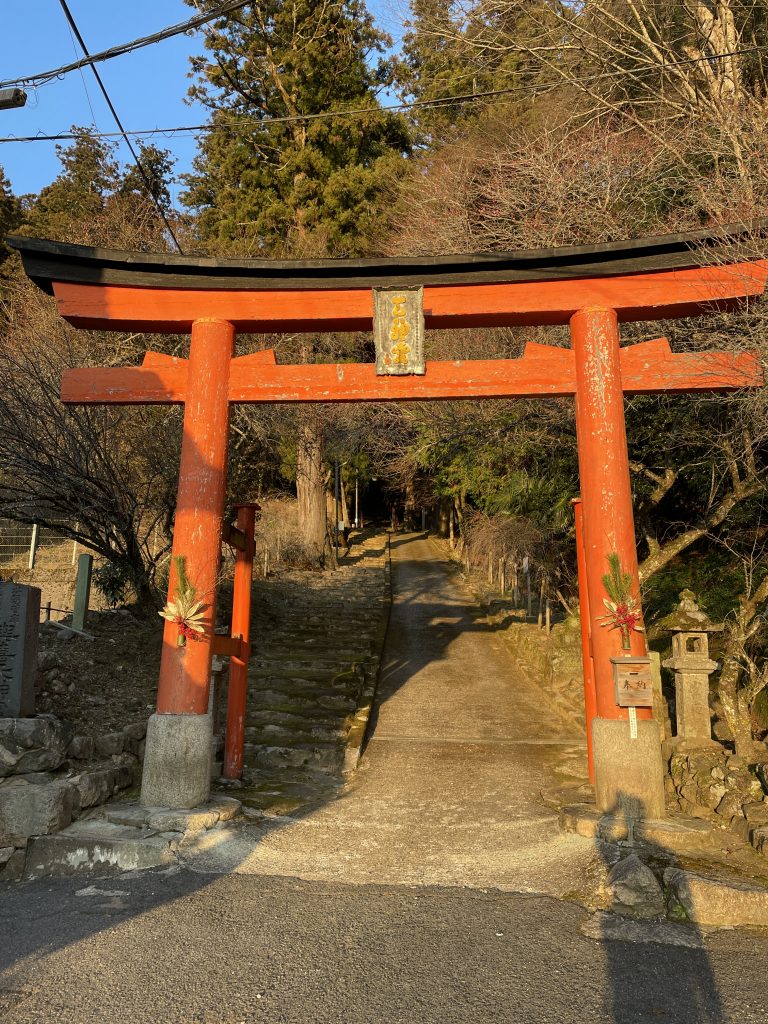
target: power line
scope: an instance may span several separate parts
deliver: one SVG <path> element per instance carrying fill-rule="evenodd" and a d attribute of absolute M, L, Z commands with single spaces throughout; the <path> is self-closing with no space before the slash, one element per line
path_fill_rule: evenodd
<path fill-rule="evenodd" d="M 166 215 L 154 192 L 148 176 L 122 124 L 99 73 L 95 66 L 91 64 L 91 70 L 97 82 L 109 109 L 130 152 L 151 199 L 179 253 L 183 253 L 181 247 Z M 70 11 L 66 0 L 59 0 L 70 27 L 85 55 L 89 56 L 87 47 Z"/>
<path fill-rule="evenodd" d="M 546 91 L 547 87 L 516 86 L 503 89 L 498 89 L 374 107 L 360 107 L 337 111 L 322 111 L 314 113 L 261 118 L 218 119 L 204 124 L 125 131 L 96 133 L 88 133 L 93 138 L 139 137 L 159 135 L 171 136 L 179 134 L 204 134 L 223 127 L 237 128 L 251 125 L 262 126 L 333 119 L 364 117 L 382 113 L 455 106 L 481 99 L 520 94 L 538 95 Z M 664 71 L 678 67 L 744 55 L 768 49 L 768 43 L 725 53 L 673 62 L 658 63 L 635 70 L 627 69 L 620 75 L 615 72 L 604 72 L 568 80 L 565 84 L 580 85 L 606 78 L 613 79 L 641 74 L 653 68 Z M 53 135 L 15 136 L 0 137 L 0 143 L 60 142 L 76 140 L 79 136 L 71 132 L 64 132 Z"/>
<path fill-rule="evenodd" d="M 120 56 L 198 28 L 209 22 L 233 12 L 247 5 L 252 0 L 230 0 L 212 12 L 198 15 L 191 19 L 124 44 L 120 44 L 59 67 L 40 73 L 15 78 L 0 82 L 0 88 L 12 85 L 40 86 L 73 71 Z"/>

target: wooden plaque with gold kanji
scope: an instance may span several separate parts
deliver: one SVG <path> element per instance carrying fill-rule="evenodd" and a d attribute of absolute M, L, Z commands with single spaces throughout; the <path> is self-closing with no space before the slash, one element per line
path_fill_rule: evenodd
<path fill-rule="evenodd" d="M 386 375 L 425 374 L 424 345 L 425 326 L 423 308 L 423 287 L 406 288 L 374 288 L 374 337 L 376 349 L 376 373 Z"/>

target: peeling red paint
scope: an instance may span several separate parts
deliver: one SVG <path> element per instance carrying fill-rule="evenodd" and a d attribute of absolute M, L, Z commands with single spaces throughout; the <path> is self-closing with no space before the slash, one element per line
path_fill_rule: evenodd
<path fill-rule="evenodd" d="M 647 653 L 644 634 L 635 631 L 631 636 L 632 652 L 622 652 L 619 631 L 604 628 L 600 618 L 606 593 L 601 577 L 608 571 L 608 555 L 616 551 L 624 569 L 632 575 L 634 593 L 639 597 L 639 581 L 624 413 L 624 405 L 617 316 L 614 310 L 593 308 L 578 312 L 571 320 L 572 343 L 576 359 L 576 414 L 585 546 L 585 569 L 595 681 L 597 714 L 604 718 L 626 718 L 628 712 L 615 704 L 612 657 L 625 653 L 643 656 Z M 639 717 L 651 717 L 650 709 L 636 709 Z"/>

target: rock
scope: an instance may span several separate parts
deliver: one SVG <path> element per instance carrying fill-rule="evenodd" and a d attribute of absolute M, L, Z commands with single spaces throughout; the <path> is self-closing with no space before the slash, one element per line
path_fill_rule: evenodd
<path fill-rule="evenodd" d="M 750 844 L 751 840 L 752 827 L 743 816 L 731 818 L 730 829 L 746 844 Z"/>
<path fill-rule="evenodd" d="M 680 946 L 698 949 L 703 948 L 703 941 L 698 929 L 666 921 L 652 922 L 631 921 L 599 910 L 580 925 L 579 930 L 582 935 L 603 942 L 657 943 L 663 945 Z"/>
<path fill-rule="evenodd" d="M 738 793 L 728 791 L 716 808 L 716 813 L 728 819 L 742 816 L 742 803 Z"/>
<path fill-rule="evenodd" d="M 764 856 L 768 856 L 768 828 L 757 828 L 752 831 L 751 838 L 751 842 L 756 851 Z"/>
<path fill-rule="evenodd" d="M 75 635 L 75 634 L 68 630 L 62 629 L 56 629 L 55 638 L 57 643 L 64 643 L 72 641 Z"/>
<path fill-rule="evenodd" d="M 59 660 L 56 654 L 51 651 L 42 651 L 38 653 L 37 663 L 38 665 L 38 670 L 44 673 L 53 668 L 59 668 Z"/>
<path fill-rule="evenodd" d="M 17 760 L 13 766 L 9 765 L 7 757 L 0 759 L 0 776 L 45 770 L 58 768 L 65 761 L 67 749 L 73 733 L 73 727 L 68 723 L 63 722 L 50 715 L 41 715 L 34 718 L 22 718 L 0 719 L 0 745 Z"/>
<path fill-rule="evenodd" d="M 9 772 L 13 770 L 20 759 L 21 755 L 14 753 L 2 744 L 0 744 L 0 775 L 3 774 L 2 768 L 8 769 Z"/>
<path fill-rule="evenodd" d="M 744 805 L 744 814 L 750 825 L 757 826 L 763 826 L 768 825 L 768 803 L 760 801 L 758 802 L 749 802 Z"/>
<path fill-rule="evenodd" d="M 127 761 L 120 761 L 114 765 L 115 777 L 115 784 L 117 789 L 123 789 L 132 786 L 137 780 L 137 766 L 135 766 L 135 762 L 131 763 Z"/>
<path fill-rule="evenodd" d="M 86 772 L 69 780 L 75 787 L 78 797 L 78 805 L 81 809 L 97 805 L 107 801 L 116 788 L 116 772 L 111 768 L 102 768 Z"/>
<path fill-rule="evenodd" d="M 96 737 L 95 742 L 95 749 L 97 754 L 102 757 L 108 757 L 123 752 L 125 739 L 124 733 L 120 732 L 113 732 Z"/>
<path fill-rule="evenodd" d="M 3 786 L 0 790 L 0 845 L 19 845 L 30 837 L 58 831 L 68 826 L 72 818 L 74 791 L 67 782 L 57 781 L 52 783 Z"/>
<path fill-rule="evenodd" d="M 179 838 L 178 833 L 153 834 L 147 831 L 113 824 L 106 821 L 95 820 L 77 822 L 59 834 L 36 837 L 30 841 L 26 859 L 25 877 L 30 878 L 94 873 L 103 875 L 173 864 L 176 860 L 174 850 Z"/>
<path fill-rule="evenodd" d="M 687 756 L 683 754 L 673 754 L 670 761 L 670 773 L 672 778 L 678 786 L 682 784 L 684 778 L 687 774 L 688 765 Z"/>
<path fill-rule="evenodd" d="M 125 727 L 124 731 L 125 735 L 135 740 L 141 740 L 145 738 L 147 729 L 147 722 L 139 722 L 137 723 L 132 723 Z"/>
<path fill-rule="evenodd" d="M 95 746 L 93 738 L 85 735 L 76 735 L 70 742 L 67 752 L 69 757 L 79 760 L 86 760 L 90 759 L 94 756 Z"/>
<path fill-rule="evenodd" d="M 123 730 L 125 738 L 124 746 L 124 750 L 138 756 L 140 747 L 144 741 L 146 733 L 146 723 L 132 723 Z"/>
<path fill-rule="evenodd" d="M 0 867 L 4 866 L 10 858 L 14 851 L 15 847 L 10 846 L 8 847 L 0 848 Z"/>
<path fill-rule="evenodd" d="M 719 927 L 768 926 L 768 889 L 745 884 L 708 878 L 675 868 L 667 868 L 664 873 L 664 882 L 685 910 L 690 920 L 697 924 Z"/>
<path fill-rule="evenodd" d="M 0 875 L 0 880 L 8 882 L 22 879 L 26 858 L 26 850 L 22 848 L 16 848 L 12 853 Z"/>
<path fill-rule="evenodd" d="M 727 792 L 725 785 L 718 783 L 705 788 L 702 793 L 703 798 L 702 802 L 709 809 L 714 810 L 720 803 Z"/>
<path fill-rule="evenodd" d="M 617 908 L 631 916 L 642 918 L 653 918 L 664 915 L 664 900 L 661 887 L 654 874 L 640 859 L 635 853 L 616 863 L 609 873 L 607 881 Z"/>
<path fill-rule="evenodd" d="M 58 695 L 63 695 L 67 693 L 68 689 L 67 684 L 57 678 L 50 685 L 50 691 Z"/>

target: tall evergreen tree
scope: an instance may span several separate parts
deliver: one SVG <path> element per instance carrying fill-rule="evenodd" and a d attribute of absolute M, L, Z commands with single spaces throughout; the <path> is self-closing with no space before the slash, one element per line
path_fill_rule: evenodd
<path fill-rule="evenodd" d="M 114 145 L 98 139 L 86 128 L 73 126 L 72 131 L 76 138 L 69 146 L 56 146 L 56 152 L 62 166 L 59 174 L 51 184 L 43 188 L 26 213 L 24 230 L 39 236 L 65 240 L 75 240 L 72 236 L 80 233 L 81 227 L 90 223 L 103 212 L 108 197 L 117 187 L 119 180 L 119 169 L 114 157 Z"/>
<path fill-rule="evenodd" d="M 197 80 L 190 93 L 212 110 L 212 130 L 205 135 L 182 201 L 199 212 L 202 240 L 211 249 L 238 249 L 267 255 L 308 254 L 352 255 L 364 252 L 380 226 L 380 192 L 396 173 L 410 146 L 405 119 L 382 110 L 376 94 L 392 83 L 393 66 L 381 57 L 389 39 L 376 28 L 362 0 L 258 0 L 215 24 L 206 35 L 207 54 L 192 61 Z M 354 108 L 363 112 L 352 118 L 318 118 L 314 115 Z M 215 7 L 215 0 L 205 0 L 204 7 Z"/>
<path fill-rule="evenodd" d="M 21 221 L 21 206 L 19 200 L 14 194 L 9 181 L 2 167 L 0 167 L 0 266 L 7 258 L 10 251 L 4 244 L 5 237 L 16 229 Z"/>

